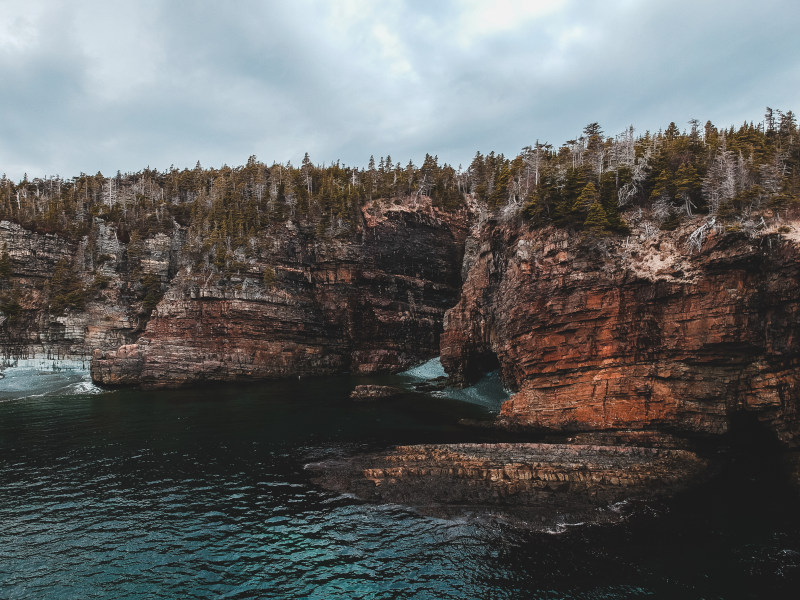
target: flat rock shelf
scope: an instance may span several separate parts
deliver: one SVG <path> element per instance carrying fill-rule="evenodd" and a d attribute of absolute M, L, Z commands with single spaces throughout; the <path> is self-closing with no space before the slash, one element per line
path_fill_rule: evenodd
<path fill-rule="evenodd" d="M 580 444 L 518 443 L 468 443 L 398 446 L 388 452 L 366 454 L 307 465 L 315 474 L 315 481 L 326 489 L 355 495 L 365 501 L 407 504 L 429 513 L 454 513 L 467 506 L 470 512 L 483 509 L 504 512 L 517 517 L 540 519 L 555 511 L 575 516 L 605 508 L 617 502 L 668 496 L 688 487 L 707 471 L 707 461 L 689 450 L 642 447 Z"/>

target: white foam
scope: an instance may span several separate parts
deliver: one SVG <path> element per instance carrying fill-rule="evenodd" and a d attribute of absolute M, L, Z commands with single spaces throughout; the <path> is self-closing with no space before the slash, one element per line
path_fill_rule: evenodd
<path fill-rule="evenodd" d="M 30 358 L 22 359 L 6 360 L 0 370 L 0 401 L 47 397 L 70 396 L 101 393 L 105 391 L 94 385 L 91 380 L 88 361 L 77 359 L 62 359 Z"/>
<path fill-rule="evenodd" d="M 431 392 L 434 396 L 453 399 L 483 406 L 493 412 L 499 412 L 501 404 L 510 398 L 509 392 L 504 389 L 498 372 L 493 372 L 488 374 L 472 386 L 465 388 L 459 388 L 449 387 Z M 447 376 L 439 357 L 437 357 L 399 374 L 410 379 L 412 384 Z"/>
<path fill-rule="evenodd" d="M 406 376 L 419 380 L 431 380 L 440 377 L 445 377 L 446 373 L 441 364 L 440 357 L 436 357 L 416 367 L 414 367 L 400 374 Z"/>
<path fill-rule="evenodd" d="M 6 369 L 34 370 L 44 372 L 80 371 L 89 373 L 90 359 L 72 358 L 54 358 L 35 356 L 32 358 L 8 358 L 0 359 L 0 372 L 5 372 Z"/>

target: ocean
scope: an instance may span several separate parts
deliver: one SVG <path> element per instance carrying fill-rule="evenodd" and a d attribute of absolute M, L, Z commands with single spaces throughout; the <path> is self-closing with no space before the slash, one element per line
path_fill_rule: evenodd
<path fill-rule="evenodd" d="M 62 365 L 55 372 L 38 363 L 6 369 L 0 384 L 0 599 L 268 598 L 295 599 L 426 599 L 797 598 L 800 591 L 800 503 L 767 461 L 744 450 L 727 458 L 730 468 L 710 484 L 639 511 L 617 525 L 559 522 L 531 528 L 500 515 L 467 512 L 447 518 L 433 517 L 406 506 L 370 504 L 316 487 L 305 465 L 325 459 L 387 448 L 395 444 L 489 440 L 492 434 L 463 425 L 461 420 L 489 419 L 505 397 L 495 376 L 468 390 L 418 393 L 411 384 L 440 374 L 436 361 L 404 375 L 378 378 L 330 377 L 170 391 L 104 390 L 92 385 L 84 365 Z M 388 400 L 356 403 L 348 398 L 353 386 L 364 382 L 405 386 L 409 392 Z"/>

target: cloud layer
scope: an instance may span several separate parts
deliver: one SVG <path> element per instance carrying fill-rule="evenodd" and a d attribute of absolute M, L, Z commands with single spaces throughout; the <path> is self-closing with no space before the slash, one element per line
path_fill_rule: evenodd
<path fill-rule="evenodd" d="M 760 118 L 766 105 L 798 110 L 800 38 L 795 33 L 798 11 L 792 1 L 766 0 L 760 2 L 661 0 L 522 0 L 425 2 L 414 0 L 380 3 L 369 0 L 220 3 L 149 0 L 133 3 L 90 1 L 63 3 L 7 0 L 0 15 L 0 170 L 12 177 L 126 171 L 150 167 L 242 165 L 252 153 L 267 162 L 298 162 L 306 151 L 318 163 L 335 161 L 364 166 L 371 154 L 419 164 L 427 151 L 456 166 L 469 163 L 477 150 L 514 154 L 537 139 L 558 145 L 579 134 L 585 123 L 597 121 L 612 135 L 632 124 L 640 131 L 698 118 L 726 126 Z"/>

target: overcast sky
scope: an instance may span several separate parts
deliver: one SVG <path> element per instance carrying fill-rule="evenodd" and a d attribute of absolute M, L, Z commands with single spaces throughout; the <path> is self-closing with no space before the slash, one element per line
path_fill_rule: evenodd
<path fill-rule="evenodd" d="M 765 106 L 800 112 L 800 9 L 795 0 L 601 0 L 394 1 L 383 0 L 248 2 L 154 0 L 112 1 L 0 0 L 0 170 L 12 178 L 88 173 L 193 167 L 198 159 L 204 167 L 244 164 L 251 154 L 266 162 L 299 162 L 306 150 L 318 165 L 340 159 L 346 164 L 365 167 L 370 155 L 420 164 L 426 151 L 455 166 L 468 165 L 477 150 L 502 152 L 511 157 L 538 139 L 559 146 L 596 120 L 610 136 L 633 124 L 639 134 L 696 118 L 721 126 L 762 119 Z"/>

